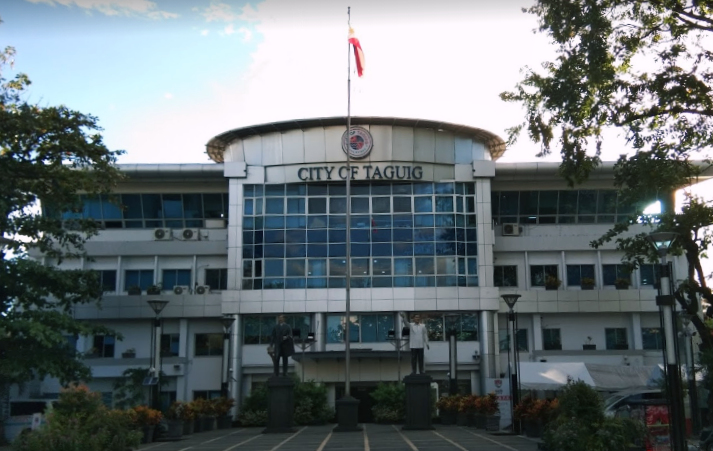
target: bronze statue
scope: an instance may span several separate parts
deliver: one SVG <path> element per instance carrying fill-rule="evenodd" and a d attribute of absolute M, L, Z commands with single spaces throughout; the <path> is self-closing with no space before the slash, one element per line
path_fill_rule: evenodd
<path fill-rule="evenodd" d="M 284 315 L 278 316 L 278 322 L 274 327 L 270 336 L 270 342 L 268 347 L 268 351 L 273 359 L 274 369 L 274 376 L 279 376 L 279 367 L 280 359 L 282 359 L 283 372 L 282 376 L 287 376 L 288 361 L 288 357 L 294 355 L 294 345 L 291 327 L 285 321 Z"/>

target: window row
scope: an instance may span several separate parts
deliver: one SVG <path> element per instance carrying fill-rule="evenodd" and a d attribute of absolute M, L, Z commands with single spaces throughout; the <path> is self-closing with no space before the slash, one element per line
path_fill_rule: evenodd
<path fill-rule="evenodd" d="M 444 257 L 424 257 L 402 258 L 380 257 L 376 258 L 351 258 L 351 288 L 384 287 L 449 286 L 478 286 L 478 261 L 476 257 L 468 258 Z M 244 260 L 242 289 L 313 288 L 344 288 L 346 284 L 347 264 L 344 258 L 323 259 L 319 258 L 304 259 Z"/>
<path fill-rule="evenodd" d="M 394 331 L 396 320 L 395 313 L 383 313 L 357 314 L 350 315 L 349 320 L 342 314 L 333 314 L 327 315 L 325 328 L 326 343 L 343 343 L 348 323 L 350 338 L 350 342 L 361 343 L 387 342 L 389 331 Z M 442 313 L 424 312 L 420 314 L 422 322 L 426 325 L 429 341 L 445 341 L 447 331 L 455 331 L 458 341 L 478 341 L 478 321 L 476 313 Z M 272 330 L 277 320 L 277 315 L 255 315 L 244 317 L 244 327 L 243 344 L 268 344 Z M 311 317 L 307 315 L 285 315 L 285 320 L 294 330 L 299 329 L 303 337 L 309 332 L 314 332 L 311 326 Z M 397 337 L 400 332 L 394 332 Z"/>
<path fill-rule="evenodd" d="M 636 211 L 635 207 L 622 201 L 615 190 L 548 190 L 546 191 L 493 191 L 491 195 L 493 220 L 499 223 L 543 224 L 566 223 L 612 223 L 624 221 Z"/>
<path fill-rule="evenodd" d="M 444 227 L 452 228 L 454 227 L 471 229 L 477 226 L 475 214 L 459 214 L 448 213 L 444 214 L 412 214 L 390 215 L 358 215 L 350 216 L 350 230 L 357 230 L 363 229 L 374 232 L 374 238 L 381 231 L 385 232 L 400 229 Z M 243 221 L 243 231 L 281 230 L 285 229 L 292 230 L 296 233 L 300 230 L 318 230 L 322 229 L 337 230 L 346 229 L 346 215 L 324 215 L 302 216 L 298 215 L 252 216 L 244 216 Z"/>
<path fill-rule="evenodd" d="M 604 328 L 606 350 L 626 350 L 630 349 L 628 336 L 628 332 L 626 328 Z M 642 340 L 642 346 L 644 350 L 663 350 L 663 335 L 660 328 L 641 328 Z M 542 345 L 544 351 L 563 350 L 561 333 L 561 329 L 557 328 L 542 328 Z M 516 342 L 519 351 L 528 352 L 529 348 L 527 329 L 518 329 Z M 500 351 L 508 352 L 509 348 L 509 338 L 507 330 L 499 330 Z"/>
<path fill-rule="evenodd" d="M 385 242 L 425 242 L 442 241 L 477 242 L 477 230 L 473 228 L 434 227 L 380 228 L 375 224 L 370 228 L 351 228 L 350 233 L 350 242 L 354 243 Z M 346 243 L 347 234 L 345 229 L 319 229 L 315 230 L 295 229 L 286 229 L 273 230 L 243 231 L 243 244 L 251 245 L 272 244 L 289 244 Z"/>
<path fill-rule="evenodd" d="M 102 223 L 104 228 L 155 228 L 166 227 L 171 228 L 204 227 L 204 219 L 228 219 L 228 193 L 178 193 L 176 194 L 122 194 L 104 195 L 92 197 L 80 196 L 77 207 L 72 211 L 57 212 L 48 207 L 44 212 L 51 216 L 61 216 L 63 220 L 69 220 L 81 218 L 90 218 Z"/>
<path fill-rule="evenodd" d="M 632 272 L 629 266 L 621 264 L 604 264 L 601 268 L 601 281 L 597 280 L 594 264 L 566 265 L 566 283 L 568 287 L 578 286 L 585 288 L 592 288 L 596 286 L 627 286 L 631 284 Z M 554 280 L 560 281 L 559 265 L 530 265 L 530 286 L 535 287 L 544 287 Z M 494 285 L 500 287 L 519 287 L 518 272 L 518 265 L 495 265 L 494 270 Z M 650 264 L 644 264 L 639 267 L 639 286 L 656 286 L 658 279 L 658 265 Z"/>
<path fill-rule="evenodd" d="M 435 195 L 417 196 L 351 197 L 351 204 L 350 213 L 356 214 L 418 213 L 448 213 L 452 212 L 465 213 L 475 213 L 475 200 L 473 196 L 468 197 L 451 195 L 444 196 Z M 286 197 L 288 198 L 276 197 L 272 198 L 244 198 L 243 212 L 245 216 L 251 216 L 295 214 L 322 215 L 327 214 L 347 214 L 347 197 Z"/>
<path fill-rule="evenodd" d="M 177 286 L 187 286 L 191 287 L 192 270 L 188 269 L 164 269 L 161 273 L 162 279 L 155 283 L 154 280 L 154 270 L 150 269 L 140 269 L 136 270 L 124 270 L 123 292 L 138 288 L 143 291 L 154 285 L 161 287 L 161 289 L 171 291 Z M 224 268 L 220 269 L 204 269 L 204 281 L 203 285 L 207 285 L 213 290 L 227 290 L 227 269 Z M 99 278 L 99 282 L 104 292 L 119 292 L 117 277 L 117 270 L 97 270 L 95 272 Z"/>
<path fill-rule="evenodd" d="M 381 256 L 393 256 L 398 257 L 443 255 L 462 256 L 477 256 L 477 243 L 445 242 L 438 242 L 428 243 L 380 243 L 376 244 L 360 243 L 350 243 L 350 255 L 356 257 Z M 243 245 L 243 259 L 264 258 L 327 257 L 346 257 L 346 244 L 272 244 L 268 245 Z"/>
<path fill-rule="evenodd" d="M 398 183 L 364 182 L 356 181 L 351 184 L 350 195 L 355 196 L 413 194 L 444 194 L 475 195 L 475 183 L 449 182 L 434 183 L 430 182 Z M 244 197 L 249 198 L 293 196 L 346 196 L 346 188 L 344 183 L 312 183 L 308 184 L 297 183 L 282 185 L 244 185 Z"/>

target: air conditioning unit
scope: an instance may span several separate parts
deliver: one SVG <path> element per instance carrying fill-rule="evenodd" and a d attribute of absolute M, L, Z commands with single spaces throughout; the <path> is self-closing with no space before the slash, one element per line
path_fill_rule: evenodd
<path fill-rule="evenodd" d="M 201 285 L 197 287 L 195 291 L 196 294 L 201 295 L 207 294 L 211 292 L 211 287 L 208 285 Z"/>
<path fill-rule="evenodd" d="M 188 294 L 190 291 L 190 287 L 188 286 L 180 286 L 176 285 L 178 286 L 174 286 L 173 290 L 174 294 L 179 295 L 184 294 Z"/>
<path fill-rule="evenodd" d="M 156 228 L 158 229 L 154 229 L 154 233 L 153 235 L 155 240 L 170 240 L 173 238 L 171 229 L 169 228 Z"/>
<path fill-rule="evenodd" d="M 199 231 L 200 230 L 196 229 L 187 228 L 182 231 L 181 235 L 184 240 L 198 240 L 200 237 Z"/>
<path fill-rule="evenodd" d="M 505 236 L 519 236 L 520 234 L 520 228 L 518 224 L 516 223 L 504 223 L 502 227 L 502 235 Z"/>

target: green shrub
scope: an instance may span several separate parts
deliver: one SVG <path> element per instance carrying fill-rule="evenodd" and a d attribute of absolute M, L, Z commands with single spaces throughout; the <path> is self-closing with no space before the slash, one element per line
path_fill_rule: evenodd
<path fill-rule="evenodd" d="M 372 410 L 374 420 L 378 423 L 390 423 L 403 421 L 405 417 L 405 387 L 403 383 L 380 383 L 371 395 L 376 403 Z"/>
<path fill-rule="evenodd" d="M 294 396 L 294 422 L 299 425 L 318 424 L 323 424 L 331 420 L 334 415 L 333 409 L 329 408 L 327 390 L 323 384 L 319 384 L 314 381 L 301 382 L 295 379 Z M 254 388 L 242 404 L 237 418 L 243 426 L 265 426 L 267 421 L 268 390 L 266 384 L 260 384 Z"/>
<path fill-rule="evenodd" d="M 23 435 L 13 443 L 13 450 L 18 451 L 124 451 L 129 448 L 138 447 L 142 434 L 133 428 L 131 412 L 116 410 L 109 410 L 103 405 L 100 394 L 91 392 L 85 386 L 75 386 L 62 392 L 54 406 L 49 408 L 47 416 L 47 423 L 37 430 Z"/>
<path fill-rule="evenodd" d="M 646 436 L 645 425 L 635 420 L 618 418 L 609 418 L 604 415 L 602 399 L 594 389 L 581 381 L 574 382 L 570 380 L 559 396 L 559 415 L 548 427 L 545 432 L 543 438 L 545 449 L 552 451 L 628 451 L 631 444 L 641 444 Z"/>

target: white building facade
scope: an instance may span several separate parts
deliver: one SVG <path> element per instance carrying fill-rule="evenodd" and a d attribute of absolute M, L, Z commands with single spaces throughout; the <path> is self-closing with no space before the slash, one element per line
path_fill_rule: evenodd
<path fill-rule="evenodd" d="M 110 337 L 80 337 L 76 343 L 94 372 L 91 387 L 111 397 L 113 381 L 127 368 L 150 367 L 150 343 L 154 315 L 146 300 L 158 298 L 170 301 L 161 314 L 163 325 L 161 341 L 162 369 L 169 381 L 162 389 L 163 402 L 218 396 L 223 385 L 223 352 L 229 353 L 228 392 L 238 400 L 272 374 L 272 363 L 266 351 L 268 335 L 278 315 L 284 313 L 292 327 L 315 335 L 315 344 L 295 356 L 291 372 L 328 384 L 332 400 L 340 398 L 344 384 L 344 328 L 351 327 L 351 379 L 353 394 L 369 404 L 369 392 L 379 382 L 396 380 L 410 371 L 407 347 L 400 357 L 388 332 L 402 329 L 398 312 L 419 313 L 429 329 L 430 349 L 425 353 L 426 371 L 446 389 L 449 369 L 446 330 L 457 331 L 458 380 L 462 390 L 482 393 L 489 378 L 507 377 L 507 307 L 500 296 L 509 292 L 523 295 L 516 305 L 520 361 L 579 362 L 648 366 L 662 361 L 662 342 L 652 264 L 627 274 L 612 244 L 596 250 L 589 245 L 632 211 L 617 201 L 611 164 L 606 164 L 584 185 L 568 189 L 555 163 L 496 163 L 506 146 L 498 136 L 477 128 L 421 120 L 355 117 L 351 124 L 363 128 L 358 144 L 372 145 L 369 153 L 351 161 L 351 317 L 346 319 L 346 156 L 342 146 L 346 118 L 299 120 L 231 130 L 212 139 L 206 147 L 214 164 L 121 165 L 128 179 L 118 187 L 114 199 L 87 200 L 85 214 L 102 221 L 105 229 L 87 244 L 88 259 L 62 265 L 100 271 L 106 290 L 101 306 L 76 306 L 73 315 L 82 320 L 99 321 L 124 335 L 123 342 Z M 52 398 L 60 388 L 50 379 L 14 395 L 14 400 Z M 224 350 L 222 316 L 233 315 L 229 350 Z M 557 291 L 544 288 L 547 275 L 562 281 Z M 629 289 L 615 289 L 617 278 L 630 280 Z M 159 295 L 145 294 L 151 284 L 162 287 Z M 582 279 L 594 279 L 594 289 L 582 288 Z M 674 263 L 675 274 L 683 279 L 685 267 Z M 128 294 L 136 285 L 142 290 L 140 296 Z"/>

